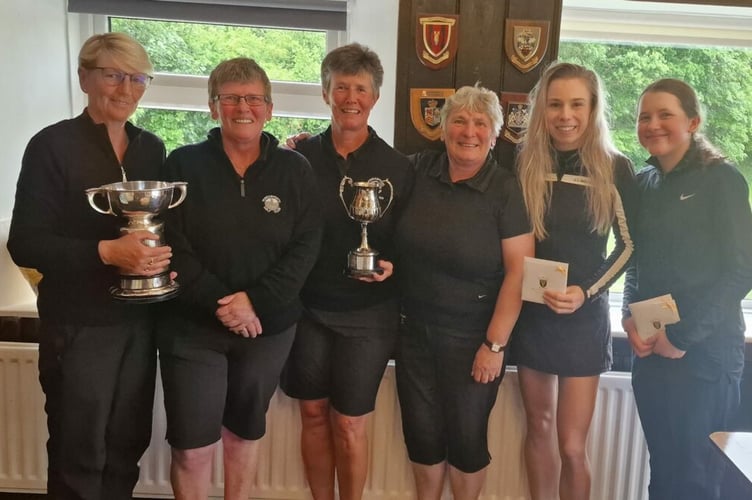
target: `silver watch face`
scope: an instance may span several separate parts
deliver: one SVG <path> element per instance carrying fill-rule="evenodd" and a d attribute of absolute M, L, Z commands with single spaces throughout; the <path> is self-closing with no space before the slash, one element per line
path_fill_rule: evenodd
<path fill-rule="evenodd" d="M 485 342 L 486 345 L 492 352 L 497 353 L 501 352 L 503 348 L 503 345 L 495 343 L 492 342 L 486 339 Z"/>

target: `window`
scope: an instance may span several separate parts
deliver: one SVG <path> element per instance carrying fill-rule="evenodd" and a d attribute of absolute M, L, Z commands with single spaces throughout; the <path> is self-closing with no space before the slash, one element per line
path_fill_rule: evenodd
<path fill-rule="evenodd" d="M 324 129 L 328 124 L 329 112 L 322 100 L 319 79 L 319 66 L 330 45 L 337 42 L 338 32 L 235 26 L 111 17 L 109 30 L 129 33 L 146 47 L 155 67 L 156 77 L 141 102 L 141 106 L 132 119 L 135 123 L 158 134 L 165 142 L 169 151 L 178 146 L 203 140 L 208 130 L 217 124 L 209 117 L 207 87 L 208 74 L 220 61 L 237 56 L 253 57 L 265 70 L 271 79 L 274 103 L 274 117 L 265 129 L 281 139 L 302 129 L 315 133 Z"/>
<path fill-rule="evenodd" d="M 663 77 L 675 77 L 687 81 L 698 93 L 706 115 L 702 130 L 714 144 L 736 163 L 749 182 L 752 177 L 752 50 L 717 47 L 681 47 L 643 43 L 630 44 L 588 41 L 561 41 L 559 55 L 561 59 L 586 65 L 596 71 L 601 77 L 608 94 L 613 137 L 619 149 L 632 159 L 637 168 L 641 167 L 647 155 L 637 142 L 635 131 L 635 110 L 639 94 L 650 82 Z"/>
<path fill-rule="evenodd" d="M 738 165 L 748 183 L 752 184 L 752 8 L 729 8 L 681 5 L 661 5 L 620 0 L 597 2 L 590 0 L 564 0 L 564 6 L 559 54 L 560 59 L 582 64 L 595 70 L 602 78 L 608 97 L 613 137 L 618 148 L 632 159 L 637 169 L 642 166 L 647 155 L 638 143 L 635 132 L 635 115 L 638 96 L 647 84 L 661 77 L 678 77 L 690 83 L 697 91 L 706 113 L 702 132 Z M 623 288 L 623 277 L 611 289 L 620 293 Z M 752 301 L 746 301 L 745 306 L 752 308 Z"/>

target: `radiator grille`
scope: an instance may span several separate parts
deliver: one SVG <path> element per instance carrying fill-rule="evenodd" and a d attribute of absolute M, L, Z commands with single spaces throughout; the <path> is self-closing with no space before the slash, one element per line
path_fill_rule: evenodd
<path fill-rule="evenodd" d="M 46 477 L 45 442 L 47 438 L 42 394 L 37 379 L 37 348 L 35 344 L 0 342 L 0 492 L 44 492 Z M 638 500 L 647 498 L 648 463 L 647 452 L 632 396 L 629 374 L 609 373 L 602 377 L 588 445 L 593 478 L 591 499 L 596 500 Z M 261 448 L 254 498 L 279 499 L 309 499 L 299 452 L 300 421 L 296 402 L 278 392 L 272 400 L 268 417 L 268 431 Z M 399 407 L 397 403 L 393 366 L 386 371 L 377 399 L 376 411 L 369 422 L 371 441 L 370 470 L 364 497 L 368 499 L 414 499 L 412 476 L 402 441 Z M 488 427 L 492 459 L 482 498 L 490 500 L 520 500 L 528 498 L 522 448 L 525 425 L 515 370 L 508 370 Z M 135 494 L 142 497 L 172 497 L 169 482 L 169 447 L 165 440 L 165 422 L 161 387 L 158 383 L 155 398 L 154 428 L 151 444 L 141 462 L 141 475 Z M 222 475 L 221 452 L 215 458 L 210 495 L 222 498 Z M 447 489 L 445 498 L 451 498 Z"/>

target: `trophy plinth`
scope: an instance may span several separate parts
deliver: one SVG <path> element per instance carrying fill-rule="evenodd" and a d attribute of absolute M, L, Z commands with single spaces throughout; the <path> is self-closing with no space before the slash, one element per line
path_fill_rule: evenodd
<path fill-rule="evenodd" d="M 164 246 L 163 223 L 157 219 L 159 214 L 183 203 L 187 193 L 187 182 L 137 181 L 128 181 L 110 184 L 86 190 L 86 194 L 92 208 L 102 214 L 114 215 L 125 219 L 126 224 L 120 228 L 121 235 L 144 230 L 159 236 L 157 240 L 144 240 L 144 244 L 151 247 Z M 145 303 L 158 302 L 171 298 L 177 294 L 179 286 L 170 276 L 170 268 L 166 267 L 154 276 L 136 275 L 121 271 L 119 286 L 113 286 L 110 290 L 111 296 L 120 300 Z M 98 196 L 104 197 L 107 202 L 107 210 L 99 207 L 94 199 Z M 173 201 L 175 189 L 179 191 L 178 199 Z"/>
<path fill-rule="evenodd" d="M 369 247 L 367 236 L 367 225 L 380 219 L 390 206 L 393 200 L 394 192 L 391 182 L 387 179 L 372 178 L 367 181 L 354 181 L 345 175 L 340 184 L 339 195 L 349 217 L 361 224 L 361 242 L 359 247 L 348 253 L 348 259 L 347 274 L 354 278 L 382 273 L 383 269 L 377 265 L 378 251 Z M 386 206 L 382 209 L 379 197 L 385 186 L 389 188 L 389 198 Z M 344 195 L 347 186 L 351 187 L 353 195 L 349 204 L 345 202 Z"/>

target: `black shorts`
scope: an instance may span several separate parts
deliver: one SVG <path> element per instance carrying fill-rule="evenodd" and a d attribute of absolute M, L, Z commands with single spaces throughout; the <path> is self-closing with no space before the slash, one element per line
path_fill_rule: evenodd
<path fill-rule="evenodd" d="M 491 383 L 483 384 L 475 382 L 471 375 L 474 358 L 485 336 L 485 331 L 459 331 L 448 328 L 418 324 L 407 319 L 400 334 L 396 366 L 397 386 L 402 415 L 403 433 L 410 461 L 425 465 L 433 465 L 446 461 L 462 472 L 470 473 L 479 471 L 491 463 L 487 442 L 488 419 L 496 400 L 500 384 L 505 371 L 506 361 L 502 371 L 502 376 Z"/>
<path fill-rule="evenodd" d="M 376 397 L 385 368 L 395 349 L 399 318 L 397 304 L 391 303 L 363 311 L 334 312 L 306 311 L 299 322 L 295 341 L 281 380 L 281 387 L 289 397 L 305 400 L 329 399 L 332 406 L 339 413 L 350 416 L 360 416 L 374 411 Z"/>
<path fill-rule="evenodd" d="M 295 334 L 295 325 L 278 334 L 253 338 L 245 338 L 218 327 L 200 326 L 185 320 L 170 318 L 169 326 L 163 323 L 158 334 L 158 343 L 167 422 L 167 438 L 171 446 L 178 449 L 191 449 L 205 446 L 220 440 L 222 425 L 245 440 L 258 440 L 266 433 L 266 410 L 278 384 L 280 372 L 289 353 Z"/>

